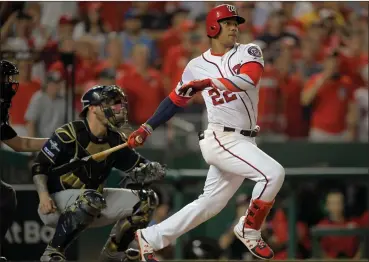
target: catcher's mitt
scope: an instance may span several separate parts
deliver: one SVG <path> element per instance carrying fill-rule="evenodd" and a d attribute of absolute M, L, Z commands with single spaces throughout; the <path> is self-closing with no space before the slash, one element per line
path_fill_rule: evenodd
<path fill-rule="evenodd" d="M 128 175 L 124 176 L 120 183 L 119 183 L 122 188 L 125 188 L 137 190 L 150 186 L 153 182 L 162 180 L 166 174 L 166 166 L 161 164 L 157 162 L 150 162 L 146 163 L 142 163 L 137 167 L 134 168 Z"/>

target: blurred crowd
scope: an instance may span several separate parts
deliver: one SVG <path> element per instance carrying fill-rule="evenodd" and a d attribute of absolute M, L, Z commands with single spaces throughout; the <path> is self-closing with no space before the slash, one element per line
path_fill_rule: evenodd
<path fill-rule="evenodd" d="M 10 123 L 20 135 L 47 137 L 60 125 L 77 117 L 81 108 L 80 97 L 88 89 L 97 84 L 105 85 L 118 84 L 128 95 L 130 124 L 137 125 L 143 123 L 152 115 L 161 101 L 177 84 L 184 68 L 189 61 L 209 48 L 205 22 L 207 11 L 221 2 L 72 2 L 33 2 L 0 2 L 0 56 L 18 64 L 20 88 L 14 98 L 10 114 Z M 258 117 L 262 138 L 307 139 L 320 142 L 368 141 L 368 2 L 269 2 L 234 2 L 240 15 L 248 21 L 240 27 L 239 43 L 257 43 L 263 51 L 265 67 L 260 86 Z M 349 215 L 344 212 L 347 199 L 340 191 L 333 191 L 326 195 L 326 202 L 319 195 L 313 202 L 311 192 L 304 199 L 308 199 L 302 207 L 310 206 L 297 224 L 298 234 L 299 257 L 309 257 L 311 253 L 311 238 L 308 230 L 312 225 L 351 226 L 357 227 L 369 225 L 369 213 L 360 210 Z M 245 259 L 250 255 L 243 252 L 230 229 L 219 240 L 203 239 L 192 239 L 186 245 L 188 258 L 194 258 L 202 247 L 210 249 L 209 254 L 236 259 Z M 281 206 L 274 209 L 263 230 L 266 239 L 276 251 L 276 258 L 283 259 L 287 257 L 288 231 L 286 209 Z M 362 250 L 357 237 L 325 237 L 321 242 L 324 257 L 360 257 Z M 190 122 L 204 121 L 206 112 L 201 95 L 196 95 L 191 101 L 192 105 L 179 115 Z M 161 194 L 162 201 L 154 216 L 152 223 L 158 223 L 167 217 L 171 211 L 170 196 L 166 196 L 165 189 Z M 248 205 L 247 196 L 241 196 L 237 198 L 237 218 L 244 213 Z M 174 254 L 170 247 L 160 255 L 169 258 Z M 314 217 L 317 202 L 321 203 L 320 213 Z"/>
<path fill-rule="evenodd" d="M 189 60 L 199 55 L 209 48 L 209 40 L 206 34 L 205 20 L 208 10 L 220 3 L 216 2 L 151 2 L 1 2 L 1 34 L 0 41 L 2 57 L 15 61 L 20 69 L 20 88 L 14 99 L 10 121 L 20 135 L 47 136 L 58 126 L 75 117 L 81 108 L 80 97 L 89 88 L 96 84 L 117 84 L 127 92 L 130 107 L 129 118 L 132 125 L 139 125 L 150 117 L 160 102 L 180 80 L 182 71 Z M 247 22 L 240 27 L 239 43 L 254 42 L 262 48 L 265 62 L 265 69 L 261 82 L 258 123 L 261 127 L 261 135 L 267 137 L 281 137 L 289 139 L 307 138 L 313 141 L 368 141 L 368 2 L 342 2 L 235 2 L 239 13 Z M 201 95 L 191 100 L 193 105 L 184 111 L 182 115 L 195 114 L 201 121 L 206 113 Z M 65 114 L 66 109 L 75 113 Z"/>

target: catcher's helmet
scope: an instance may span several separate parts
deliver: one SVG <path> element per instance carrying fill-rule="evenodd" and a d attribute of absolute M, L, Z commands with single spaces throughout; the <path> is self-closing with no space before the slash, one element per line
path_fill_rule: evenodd
<path fill-rule="evenodd" d="M 16 94 L 19 84 L 14 77 L 20 73 L 16 65 L 6 60 L 1 60 L 0 63 L 0 110 L 1 108 L 0 116 L 2 122 L 7 122 L 8 118 L 8 109 L 10 108 L 11 104 L 12 97 Z"/>
<path fill-rule="evenodd" d="M 109 126 L 117 128 L 121 127 L 128 122 L 128 104 L 127 97 L 123 91 L 119 86 L 113 85 L 105 86 L 97 85 L 88 90 L 82 97 L 81 100 L 83 107 L 82 111 L 80 114 L 81 117 L 86 117 L 89 106 L 100 106 L 105 116 L 108 121 Z"/>
<path fill-rule="evenodd" d="M 221 27 L 219 23 L 220 20 L 231 18 L 236 18 L 236 19 L 239 25 L 245 22 L 244 18 L 238 15 L 237 11 L 235 6 L 227 4 L 223 4 L 215 7 L 209 12 L 206 18 L 206 23 L 207 35 L 210 37 L 216 37 L 220 32 Z"/>

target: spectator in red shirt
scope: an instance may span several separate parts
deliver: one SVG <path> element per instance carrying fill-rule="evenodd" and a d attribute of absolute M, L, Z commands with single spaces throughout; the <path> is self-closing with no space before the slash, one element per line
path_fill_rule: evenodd
<path fill-rule="evenodd" d="M 353 132 L 355 128 L 355 119 L 352 118 L 354 107 L 352 100 L 353 89 L 351 80 L 349 77 L 341 75 L 338 70 L 338 65 L 337 56 L 331 56 L 325 61 L 323 73 L 314 74 L 305 85 L 301 95 L 301 100 L 302 105 L 311 109 L 311 128 L 309 136 L 312 141 L 321 142 L 339 142 L 352 140 Z"/>
<path fill-rule="evenodd" d="M 263 76 L 260 81 L 259 101 L 258 106 L 258 123 L 263 131 L 262 133 L 269 136 L 279 133 L 281 130 L 281 111 L 282 113 L 280 90 L 279 86 L 280 82 L 279 72 L 275 67 L 274 63 L 267 63 L 264 68 Z"/>
<path fill-rule="evenodd" d="M 360 259 L 360 243 L 358 238 L 354 236 L 327 236 L 321 238 L 321 246 L 323 253 L 323 257 L 326 259 L 349 258 Z M 326 204 L 327 218 L 322 220 L 318 224 L 319 227 L 328 227 L 341 228 L 354 227 L 359 226 L 353 220 L 346 218 L 344 212 L 344 196 L 341 192 L 337 191 L 333 191 L 327 194 L 326 200 Z"/>
<path fill-rule="evenodd" d="M 17 106 L 12 106 L 9 110 L 10 116 L 10 120 L 12 127 L 16 130 L 18 134 L 23 135 L 27 135 L 26 126 L 25 114 L 29 103 L 34 93 L 40 90 L 41 85 L 39 80 L 33 79 L 31 77 L 31 72 L 33 61 L 29 59 L 19 60 L 17 64 L 20 73 L 18 78 L 19 84 L 19 90 L 13 98 L 13 103 Z"/>
<path fill-rule="evenodd" d="M 282 116 L 282 120 L 279 124 L 279 128 L 282 129 L 283 133 L 290 138 L 297 138 L 306 137 L 308 134 L 308 121 L 304 118 L 303 111 L 300 101 L 300 97 L 303 86 L 305 74 L 301 68 L 298 68 L 296 63 L 293 58 L 293 54 L 296 47 L 295 42 L 291 39 L 285 39 L 282 44 L 282 51 L 276 61 L 275 65 L 277 70 L 277 74 L 279 82 L 279 90 L 281 103 L 280 112 Z M 308 54 L 305 54 L 299 62 L 305 67 L 312 66 L 305 60 L 314 58 L 312 57 L 304 57 Z M 302 68 L 306 70 L 307 68 Z"/>
<path fill-rule="evenodd" d="M 122 78 L 117 80 L 117 84 L 127 92 L 130 110 L 129 111 L 129 118 L 131 123 L 138 125 L 144 123 L 154 112 L 164 97 L 164 89 L 160 72 L 154 69 L 149 67 L 149 49 L 144 45 L 135 45 L 132 51 L 132 60 L 135 67 L 124 75 Z"/>
<path fill-rule="evenodd" d="M 361 71 L 364 66 L 368 63 L 368 52 L 363 52 L 364 35 L 362 30 L 354 29 L 354 31 L 350 32 L 348 37 L 345 42 L 346 46 L 341 50 L 340 55 L 340 71 L 345 74 L 351 77 L 356 87 L 360 87 L 365 85 L 364 80 L 361 76 Z"/>

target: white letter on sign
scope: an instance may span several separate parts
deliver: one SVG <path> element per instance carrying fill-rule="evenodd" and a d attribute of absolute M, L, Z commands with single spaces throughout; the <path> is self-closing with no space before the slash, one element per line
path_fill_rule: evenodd
<path fill-rule="evenodd" d="M 40 228 L 39 224 L 35 221 L 25 221 L 24 226 L 24 239 L 25 243 L 30 244 L 35 244 L 39 242 L 40 240 Z"/>

